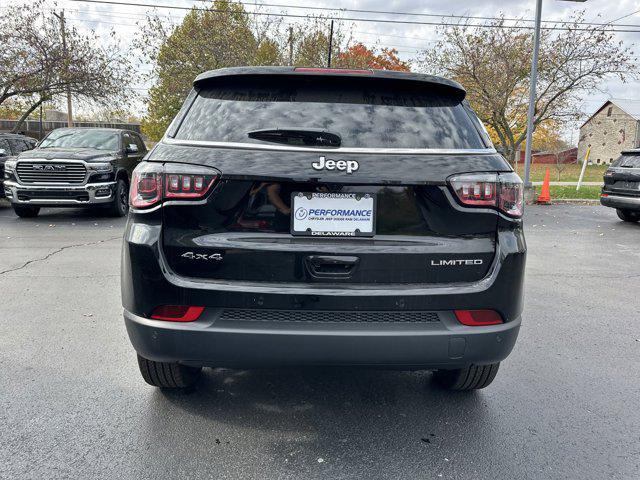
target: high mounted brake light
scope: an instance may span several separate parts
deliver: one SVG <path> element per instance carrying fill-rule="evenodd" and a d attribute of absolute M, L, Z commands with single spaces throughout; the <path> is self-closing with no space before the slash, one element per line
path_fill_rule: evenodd
<path fill-rule="evenodd" d="M 211 189 L 219 177 L 219 172 L 211 168 L 184 164 L 162 164 L 143 162 L 138 165 L 132 175 L 132 183 L 130 191 L 130 204 L 132 208 L 141 209 L 147 209 L 161 204 L 163 200 L 197 200 L 205 197 Z"/>
<path fill-rule="evenodd" d="M 487 174 L 483 173 L 458 175 L 450 178 L 448 182 L 462 205 L 474 207 L 486 207 L 495 208 L 509 216 L 517 218 L 521 217 L 523 212 L 523 183 L 517 174 L 511 173 Z"/>
<path fill-rule="evenodd" d="M 328 68 L 306 67 L 297 67 L 293 70 L 296 72 L 303 73 L 310 73 L 333 74 L 354 74 L 369 75 L 373 75 L 373 71 L 364 69 L 350 69 Z"/>

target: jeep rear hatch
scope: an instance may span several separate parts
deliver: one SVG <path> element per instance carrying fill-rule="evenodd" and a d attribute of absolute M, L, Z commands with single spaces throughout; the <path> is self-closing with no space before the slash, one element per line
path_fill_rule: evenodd
<path fill-rule="evenodd" d="M 163 208 L 163 249 L 168 266 L 179 275 L 213 280 L 294 283 L 403 284 L 475 282 L 487 275 L 495 255 L 499 205 L 508 208 L 507 190 L 501 191 L 499 171 L 508 179 L 512 169 L 492 148 L 479 122 L 463 101 L 464 91 L 451 82 L 435 81 L 433 77 L 376 75 L 328 75 L 314 74 L 217 76 L 201 79 L 167 137 L 154 150 L 149 160 L 170 163 L 179 176 L 179 163 L 208 167 L 219 173 L 206 202 L 166 202 Z M 182 177 L 177 176 L 174 184 L 181 189 Z M 450 185 L 452 176 L 459 176 L 458 184 Z"/>

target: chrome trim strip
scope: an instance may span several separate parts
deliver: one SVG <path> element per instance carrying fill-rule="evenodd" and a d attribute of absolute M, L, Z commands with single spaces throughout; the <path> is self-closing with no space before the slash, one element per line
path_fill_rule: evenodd
<path fill-rule="evenodd" d="M 241 150 L 254 150 L 304 152 L 320 153 L 325 154 L 329 153 L 344 154 L 376 154 L 399 155 L 485 155 L 498 153 L 494 148 L 472 149 L 464 149 L 404 148 L 345 148 L 341 147 L 335 148 L 321 148 L 303 147 L 280 145 L 268 145 L 247 143 L 192 140 L 182 140 L 171 138 L 165 136 L 161 142 L 169 145 L 192 146 L 223 148 Z"/>
<path fill-rule="evenodd" d="M 163 201 L 159 204 L 151 208 L 145 209 L 137 209 L 133 207 L 130 207 L 130 210 L 135 213 L 141 214 L 148 213 L 155 211 L 166 206 L 182 206 L 199 205 L 203 205 L 207 203 L 208 199 L 206 198 L 202 200 L 189 201 L 181 200 L 176 201 L 176 200 Z"/>
<path fill-rule="evenodd" d="M 7 180 L 3 183 L 7 186 L 13 187 L 21 190 L 40 191 L 56 190 L 75 191 L 87 191 L 113 186 L 117 183 L 114 181 L 109 182 L 91 183 L 84 185 L 25 185 L 13 181 Z"/>
<path fill-rule="evenodd" d="M 140 214 L 144 214 L 153 212 L 159 210 L 163 206 L 161 202 L 160 204 L 148 209 L 138 209 L 130 206 L 129 210 L 133 213 Z"/>

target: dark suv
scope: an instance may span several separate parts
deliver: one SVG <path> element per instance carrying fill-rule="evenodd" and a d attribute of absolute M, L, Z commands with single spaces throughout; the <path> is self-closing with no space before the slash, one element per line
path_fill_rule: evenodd
<path fill-rule="evenodd" d="M 159 387 L 187 387 L 195 381 L 203 366 L 252 368 L 279 365 L 355 365 L 390 368 L 435 370 L 434 379 L 449 389 L 465 390 L 486 387 L 514 346 L 521 322 L 526 246 L 522 226 L 522 182 L 504 159 L 493 149 L 485 129 L 464 100 L 465 90 L 455 82 L 427 75 L 380 71 L 274 67 L 220 69 L 202 74 L 163 139 L 134 171 L 122 262 L 122 294 L 125 323 L 145 381 Z"/>
<path fill-rule="evenodd" d="M 0 198 L 5 196 L 3 187 L 4 173 L 4 166 L 7 160 L 11 160 L 21 153 L 25 151 L 33 149 L 37 143 L 36 139 L 21 134 L 5 133 L 0 133 Z"/>
<path fill-rule="evenodd" d="M 614 161 L 604 174 L 604 185 L 602 189 L 600 200 L 602 205 L 616 209 L 618 217 L 622 220 L 628 222 L 636 222 L 640 220 L 640 150 L 631 150 L 623 152 L 619 158 Z"/>
<path fill-rule="evenodd" d="M 125 216 L 128 210 L 128 192 L 131 172 L 147 152 L 144 142 L 138 133 L 128 130 L 105 128 L 62 128 L 51 131 L 35 149 L 22 153 L 17 159 L 5 161 L 4 191 L 18 217 L 36 217 L 41 207 L 106 207 L 113 216 Z"/>

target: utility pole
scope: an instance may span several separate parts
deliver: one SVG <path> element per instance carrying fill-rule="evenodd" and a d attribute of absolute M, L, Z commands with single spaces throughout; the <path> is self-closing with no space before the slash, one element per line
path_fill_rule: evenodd
<path fill-rule="evenodd" d="M 59 14 L 53 13 L 60 20 L 61 28 L 61 32 L 63 51 L 67 68 L 68 68 L 69 64 L 68 60 L 66 40 L 66 29 L 64 11 L 63 9 Z M 68 119 L 67 121 L 68 127 L 73 127 L 72 99 L 71 96 L 70 86 L 67 81 L 66 95 L 67 97 L 67 113 Z"/>
<path fill-rule="evenodd" d="M 536 0 L 535 23 L 533 53 L 531 71 L 530 90 L 527 123 L 527 129 L 524 164 L 524 193 L 525 201 L 532 201 L 534 197 L 534 189 L 530 179 L 530 171 L 534 124 L 537 78 L 537 73 L 541 27 L 542 0 Z M 559 0 L 562 1 L 576 2 L 583 3 L 588 0 Z"/>
<path fill-rule="evenodd" d="M 290 66 L 293 65 L 293 51 L 294 47 L 293 42 L 293 28 L 291 25 L 289 28 L 289 40 L 288 38 L 289 46 L 289 59 L 288 63 Z"/>
<path fill-rule="evenodd" d="M 530 200 L 533 196 L 533 187 L 530 178 L 530 169 L 534 123 L 536 92 L 538 58 L 540 37 L 542 0 L 537 0 L 536 5 L 534 39 L 534 45 L 531 72 L 530 91 L 527 124 L 527 130 L 525 150 L 524 171 L 524 180 L 525 200 Z"/>
<path fill-rule="evenodd" d="M 334 22 L 332 19 L 330 26 L 329 44 L 328 51 L 328 58 L 327 67 L 329 68 L 331 67 L 332 51 L 333 38 L 334 26 Z"/>
<path fill-rule="evenodd" d="M 41 102 L 39 110 L 39 140 L 42 140 L 43 136 L 43 106 Z"/>

